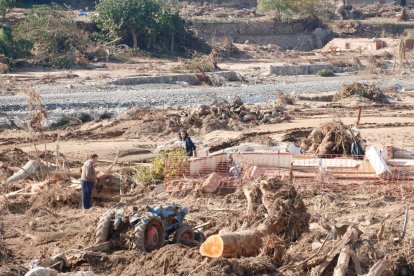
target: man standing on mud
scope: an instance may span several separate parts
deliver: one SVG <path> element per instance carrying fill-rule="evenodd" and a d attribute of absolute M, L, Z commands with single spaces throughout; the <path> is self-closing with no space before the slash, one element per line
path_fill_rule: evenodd
<path fill-rule="evenodd" d="M 81 180 L 82 196 L 82 208 L 87 209 L 91 208 L 91 199 L 93 187 L 94 185 L 98 180 L 95 169 L 95 164 L 97 163 L 98 159 L 98 155 L 96 154 L 92 154 L 89 159 L 85 162 L 82 168 Z"/>

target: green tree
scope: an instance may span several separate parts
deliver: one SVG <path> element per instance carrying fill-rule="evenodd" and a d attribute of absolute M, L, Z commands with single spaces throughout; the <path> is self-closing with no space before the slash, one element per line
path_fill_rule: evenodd
<path fill-rule="evenodd" d="M 8 10 L 9 9 L 14 5 L 15 1 L 16 0 L 0 0 L 0 15 L 1 17 L 5 17 L 6 14 Z"/>
<path fill-rule="evenodd" d="M 157 34 L 159 16 L 162 10 L 159 2 L 154 0 L 101 0 L 96 9 L 98 13 L 97 22 L 100 28 L 109 32 L 110 36 L 113 38 L 125 36 L 128 32 L 131 36 L 133 41 L 133 48 L 138 49 L 138 36 L 143 34 L 153 37 Z"/>
<path fill-rule="evenodd" d="M 159 17 L 158 32 L 157 32 L 161 45 L 164 45 L 169 43 L 169 47 L 170 51 L 174 51 L 175 45 L 176 37 L 181 35 L 185 35 L 185 23 L 184 19 L 179 16 L 178 12 L 171 12 L 171 7 L 165 7 L 161 13 Z"/>

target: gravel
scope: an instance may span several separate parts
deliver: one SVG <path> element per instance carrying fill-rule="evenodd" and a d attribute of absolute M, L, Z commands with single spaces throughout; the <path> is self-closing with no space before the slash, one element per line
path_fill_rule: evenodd
<path fill-rule="evenodd" d="M 306 92 L 313 93 L 338 91 L 344 83 L 349 83 L 356 80 L 367 82 L 374 82 L 382 88 L 386 88 L 397 85 L 404 87 L 414 87 L 414 80 L 407 80 L 387 78 L 365 78 L 357 76 L 344 76 L 329 78 L 319 78 L 311 76 L 309 77 L 294 77 L 272 78 L 272 84 L 260 84 L 256 85 L 240 83 L 229 83 L 223 87 L 211 87 L 201 86 L 191 87 L 182 85 L 154 84 L 125 86 L 107 85 L 102 85 L 91 82 L 85 85 L 75 84 L 68 86 L 64 84 L 40 85 L 34 88 L 43 96 L 43 102 L 52 120 L 66 114 L 73 114 L 81 112 L 87 112 L 98 115 L 105 112 L 117 113 L 134 105 L 159 107 L 168 106 L 196 106 L 202 104 L 210 104 L 213 100 L 230 100 L 239 95 L 244 102 L 254 104 L 275 100 L 276 88 L 288 93 L 301 93 Z M 26 96 L 22 95 L 0 96 L 0 112 L 5 113 L 12 119 L 21 119 L 26 116 Z"/>

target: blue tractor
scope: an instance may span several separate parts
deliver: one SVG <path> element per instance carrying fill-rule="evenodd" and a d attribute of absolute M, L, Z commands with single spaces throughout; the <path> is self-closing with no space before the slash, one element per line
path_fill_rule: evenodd
<path fill-rule="evenodd" d="M 123 210 L 112 210 L 104 214 L 99 221 L 96 233 L 96 242 L 103 242 L 109 239 L 113 234 L 121 229 L 127 224 L 131 227 L 134 227 L 133 235 L 133 247 L 138 250 L 148 252 L 161 248 L 168 239 L 173 235 L 172 239 L 173 243 L 177 243 L 190 244 L 194 241 L 202 241 L 204 238 L 203 234 L 194 230 L 192 226 L 183 223 L 184 219 L 188 212 L 188 208 L 181 205 L 171 204 L 173 205 L 157 206 L 153 208 L 148 207 L 146 213 L 142 215 L 135 214 L 130 218 L 128 222 L 124 221 L 123 216 Z"/>

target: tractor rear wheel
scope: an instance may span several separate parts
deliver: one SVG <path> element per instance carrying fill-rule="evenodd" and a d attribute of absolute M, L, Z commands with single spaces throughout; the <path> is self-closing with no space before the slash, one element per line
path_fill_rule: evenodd
<path fill-rule="evenodd" d="M 135 227 L 134 232 L 134 245 L 135 249 L 145 252 L 150 252 L 156 249 L 160 248 L 164 245 L 165 239 L 164 227 L 160 217 L 155 214 L 148 212 L 141 219 Z"/>
<path fill-rule="evenodd" d="M 107 241 L 109 237 L 109 235 L 111 228 L 111 222 L 115 215 L 115 211 L 114 210 L 110 210 L 102 215 L 97 225 L 95 236 L 96 243 L 99 243 Z"/>
<path fill-rule="evenodd" d="M 173 239 L 174 243 L 183 243 L 181 244 L 189 245 L 195 238 L 195 233 L 193 227 L 189 225 L 181 225 L 176 231 Z"/>

